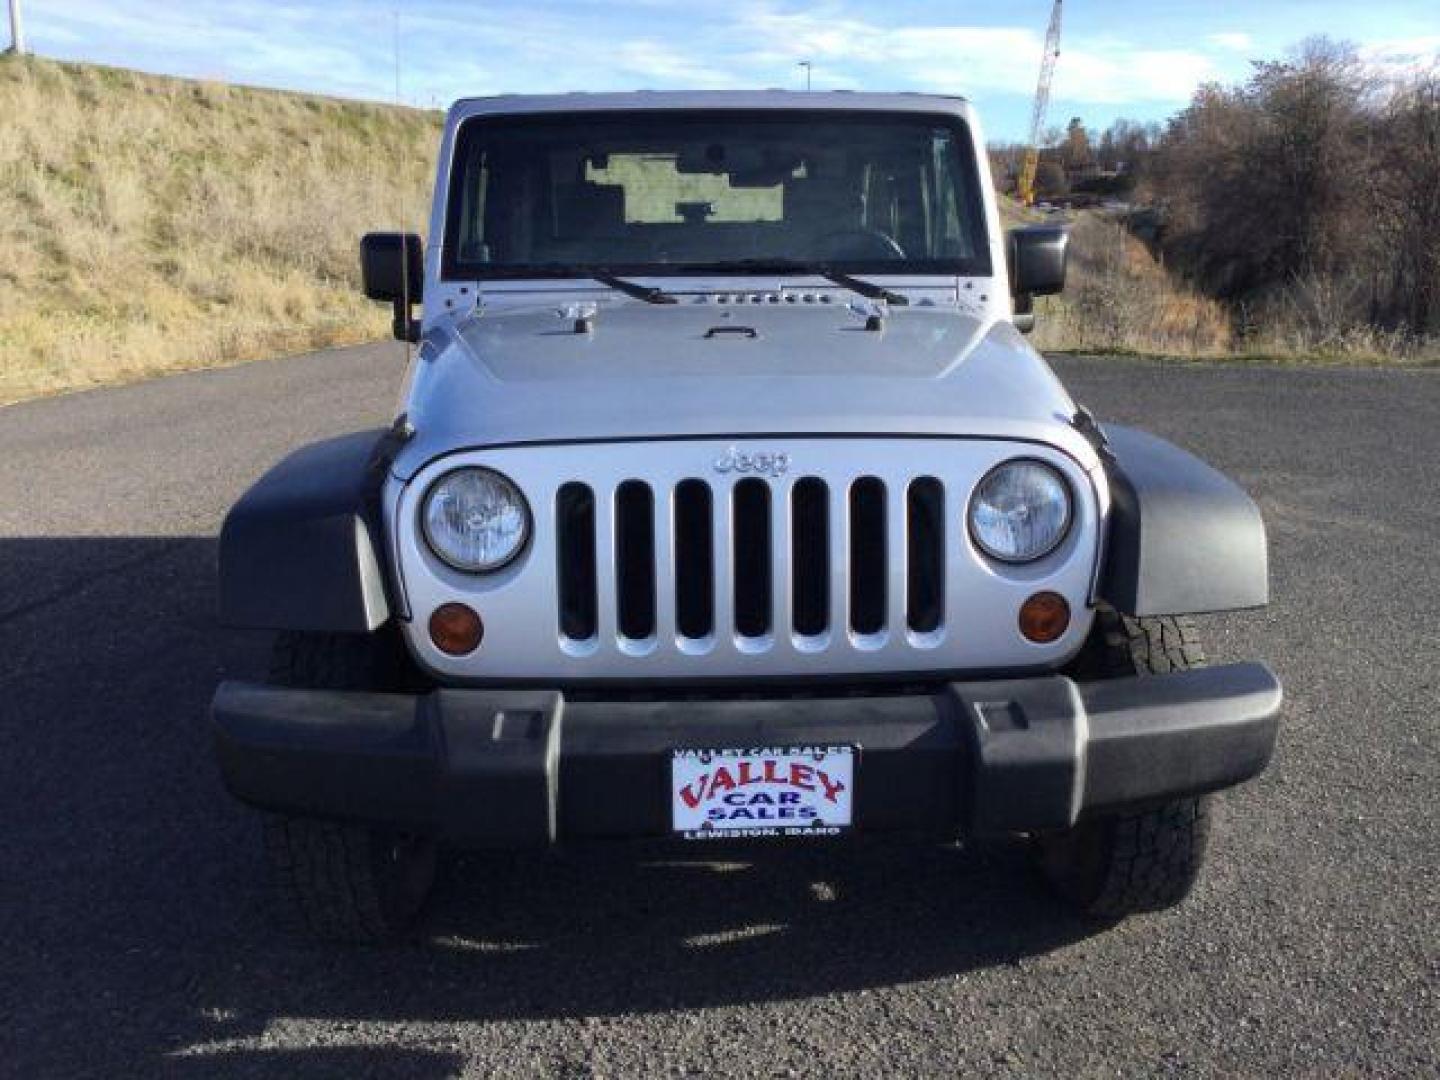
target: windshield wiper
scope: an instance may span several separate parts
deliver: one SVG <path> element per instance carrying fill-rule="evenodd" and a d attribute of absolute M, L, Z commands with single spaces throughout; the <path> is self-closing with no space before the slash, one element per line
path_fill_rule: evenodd
<path fill-rule="evenodd" d="M 773 272 L 799 274 L 813 274 L 869 299 L 883 300 L 894 306 L 905 306 L 909 304 L 908 297 L 878 284 L 861 279 L 830 267 L 825 264 L 786 259 L 742 259 L 722 262 L 683 264 L 683 269 L 691 271 L 710 271 L 721 272 L 735 270 L 759 273 Z"/>
<path fill-rule="evenodd" d="M 646 286 L 614 275 L 603 269 L 593 268 L 581 271 L 576 271 L 609 287 L 645 302 L 655 304 L 674 304 L 678 302 L 674 296 L 657 287 Z"/>
<path fill-rule="evenodd" d="M 893 306 L 906 306 L 910 303 L 908 297 L 878 284 L 853 277 L 848 274 L 823 266 L 818 266 L 812 269 L 818 275 L 834 283 L 857 293 L 869 299 L 881 299 Z"/>

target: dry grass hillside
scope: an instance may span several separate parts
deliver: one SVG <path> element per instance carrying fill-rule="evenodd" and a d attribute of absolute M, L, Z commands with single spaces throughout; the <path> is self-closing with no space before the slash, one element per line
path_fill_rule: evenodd
<path fill-rule="evenodd" d="M 1120 353 L 1209 358 L 1233 355 L 1235 343 L 1230 319 L 1221 305 L 1179 282 L 1152 257 L 1145 245 L 1115 221 L 1090 211 L 1065 219 L 1071 230 L 1070 262 L 1065 293 L 1038 300 L 1034 344 L 1043 350 L 1089 353 Z M 1028 210 L 1009 197 L 1000 196 L 1002 224 L 1008 228 L 1046 220 L 1044 212 Z"/>
<path fill-rule="evenodd" d="M 1143 243 L 1116 222 L 1089 212 L 1076 218 L 1071 231 L 1071 259 L 1066 292 L 1039 302 L 1035 345 L 1044 350 L 1103 353 L 1128 353 L 1208 358 L 1231 355 L 1235 346 L 1231 321 L 1223 306 L 1179 282 L 1152 257 Z"/>
<path fill-rule="evenodd" d="M 439 115 L 397 108 L 145 75 L 114 69 L 7 56 L 0 60 L 0 402 L 180 369 L 215 365 L 385 336 L 390 314 L 358 294 L 358 236 L 370 228 L 422 226 L 440 126 Z"/>

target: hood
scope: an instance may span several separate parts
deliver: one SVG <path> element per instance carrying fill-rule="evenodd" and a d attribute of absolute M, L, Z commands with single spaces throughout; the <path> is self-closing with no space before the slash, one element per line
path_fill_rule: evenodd
<path fill-rule="evenodd" d="M 667 306 L 629 300 L 596 306 L 590 332 L 576 333 L 574 314 L 541 307 L 499 309 L 440 324 L 428 333 L 414 366 L 406 413 L 417 431 L 394 462 L 396 474 L 405 479 L 441 453 L 492 445 L 671 437 L 736 438 L 761 435 L 956 436 L 1007 438 L 1051 443 L 1092 466 L 1092 449 L 1068 423 L 1075 408 L 1049 367 L 1008 322 L 984 322 L 961 305 L 929 303 L 891 309 L 880 330 L 867 330 L 864 317 L 841 301 L 722 304 L 710 296 Z"/>

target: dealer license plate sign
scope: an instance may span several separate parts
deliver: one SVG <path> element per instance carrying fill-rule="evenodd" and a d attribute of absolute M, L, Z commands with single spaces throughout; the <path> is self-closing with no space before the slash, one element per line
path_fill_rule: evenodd
<path fill-rule="evenodd" d="M 678 749 L 673 752 L 671 780 L 673 830 L 689 839 L 773 836 L 835 835 L 852 825 L 855 750 L 852 746 L 824 746 L 712 750 Z"/>

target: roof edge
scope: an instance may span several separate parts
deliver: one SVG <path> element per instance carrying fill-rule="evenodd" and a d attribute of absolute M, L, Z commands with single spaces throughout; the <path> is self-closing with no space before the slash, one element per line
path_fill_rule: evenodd
<path fill-rule="evenodd" d="M 968 115 L 972 106 L 964 96 L 902 91 L 800 91 L 770 89 L 762 90 L 629 91 L 599 92 L 576 91 L 557 94 L 507 94 L 461 98 L 450 107 L 451 116 L 570 111 L 696 109 L 792 109 L 935 112 Z"/>

